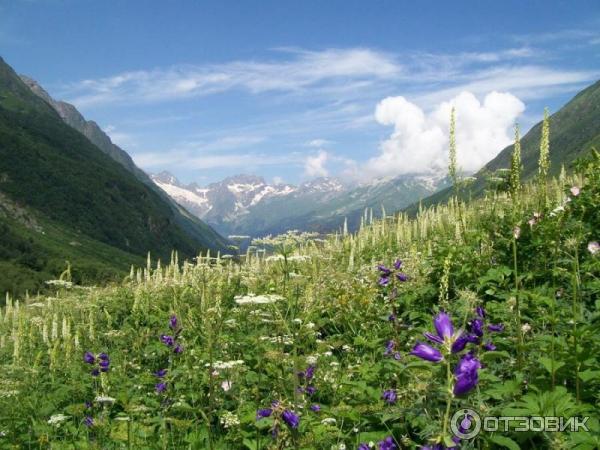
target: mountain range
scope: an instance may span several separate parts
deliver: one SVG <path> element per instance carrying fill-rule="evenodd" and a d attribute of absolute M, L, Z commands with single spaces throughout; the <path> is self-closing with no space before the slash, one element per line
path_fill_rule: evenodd
<path fill-rule="evenodd" d="M 0 228 L 0 291 L 15 291 L 24 286 L 32 290 L 39 288 L 45 280 L 56 277 L 69 262 L 73 267 L 75 281 L 93 281 L 122 275 L 131 263 L 138 262 L 149 251 L 165 260 L 175 248 L 183 257 L 190 258 L 207 249 L 226 250 L 228 241 L 172 200 L 137 167 L 125 152 L 114 145 L 95 123 L 86 121 L 72 105 L 55 101 L 29 78 L 26 83 L 0 57 Z"/>
<path fill-rule="evenodd" d="M 253 237 L 281 233 L 291 229 L 306 231 L 331 232 L 342 227 L 346 220 L 349 229 L 356 229 L 366 209 L 375 209 L 378 216 L 383 208 L 388 211 L 395 211 L 420 198 L 426 197 L 448 183 L 444 177 L 406 176 L 379 179 L 360 185 L 353 185 L 336 178 L 318 178 L 298 185 L 288 184 L 268 184 L 262 177 L 242 174 L 202 187 L 196 183 L 184 184 L 167 171 L 150 176 L 156 184 L 179 203 L 225 235 L 245 235 Z"/>
<path fill-rule="evenodd" d="M 153 181 L 179 203 L 226 235 L 241 235 L 258 236 L 281 233 L 291 229 L 306 231 L 330 232 L 341 228 L 346 220 L 349 230 L 356 230 L 366 211 L 377 216 L 384 210 L 390 213 L 402 209 L 414 215 L 420 206 L 428 206 L 445 202 L 454 194 L 450 181 L 446 176 L 406 175 L 373 180 L 356 186 L 334 178 L 322 178 L 296 186 L 288 184 L 268 184 L 260 176 L 240 175 L 203 187 L 195 183 L 187 185 L 181 183 L 171 174 L 164 172 L 152 177 Z M 550 174 L 556 174 L 564 164 L 568 170 L 575 160 L 594 146 L 600 147 L 600 81 L 580 92 L 562 108 L 550 117 L 551 131 Z M 488 177 L 498 170 L 509 167 L 513 145 L 509 145 L 473 176 L 474 182 L 461 192 L 464 198 L 484 195 Z M 521 140 L 523 180 L 531 179 L 537 172 L 540 139 L 542 126 L 541 122 L 530 129 Z"/>

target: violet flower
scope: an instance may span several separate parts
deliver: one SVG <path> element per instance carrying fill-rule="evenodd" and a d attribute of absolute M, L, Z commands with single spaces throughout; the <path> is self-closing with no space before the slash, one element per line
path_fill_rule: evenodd
<path fill-rule="evenodd" d="M 95 362 L 95 358 L 93 354 L 91 352 L 87 351 L 88 352 L 85 352 L 83 359 L 85 363 L 90 364 L 94 364 Z"/>
<path fill-rule="evenodd" d="M 383 440 L 378 443 L 378 449 L 381 450 L 395 450 L 398 448 L 397 447 L 392 436 L 388 436 Z"/>
<path fill-rule="evenodd" d="M 425 360 L 433 362 L 437 362 L 442 361 L 443 357 L 441 353 L 438 349 L 432 347 L 426 344 L 419 342 L 413 348 L 410 354 L 418 357 Z"/>
<path fill-rule="evenodd" d="M 270 408 L 266 408 L 262 409 L 258 409 L 256 415 L 256 420 L 261 420 L 259 419 L 270 417 L 272 414 L 273 410 Z"/>
<path fill-rule="evenodd" d="M 162 382 L 155 384 L 155 391 L 160 394 L 166 391 L 167 387 L 166 383 Z"/>
<path fill-rule="evenodd" d="M 175 314 L 170 317 L 169 323 L 169 327 L 173 330 L 175 331 L 178 327 L 178 320 Z"/>
<path fill-rule="evenodd" d="M 317 404 L 314 404 L 310 406 L 310 409 L 314 412 L 319 412 L 321 410 L 321 406 Z"/>
<path fill-rule="evenodd" d="M 382 399 L 388 404 L 392 404 L 396 403 L 397 397 L 397 395 L 395 391 L 390 389 L 391 390 L 385 390 L 382 395 Z"/>
<path fill-rule="evenodd" d="M 294 429 L 298 428 L 300 419 L 299 420 L 299 416 L 292 411 L 288 410 L 284 410 L 281 416 L 283 420 L 289 427 Z"/>
<path fill-rule="evenodd" d="M 454 387 L 454 395 L 461 395 L 465 394 L 474 388 L 478 382 L 478 371 L 481 367 L 480 361 L 471 353 L 466 353 L 461 359 L 455 369 L 455 375 L 456 381 Z"/>
<path fill-rule="evenodd" d="M 504 324 L 489 324 L 487 328 L 488 328 L 489 331 L 494 332 L 500 332 L 504 330 Z"/>
<path fill-rule="evenodd" d="M 170 347 L 173 347 L 175 342 L 173 336 L 165 335 L 161 335 L 160 338 L 161 341 L 166 345 Z"/>

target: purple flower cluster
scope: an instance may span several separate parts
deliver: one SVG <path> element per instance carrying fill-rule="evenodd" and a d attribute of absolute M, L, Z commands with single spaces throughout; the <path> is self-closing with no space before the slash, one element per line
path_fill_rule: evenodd
<path fill-rule="evenodd" d="M 385 390 L 382 395 L 382 399 L 388 404 L 395 404 L 397 399 L 397 395 L 395 390 L 391 389 L 387 390 Z"/>
<path fill-rule="evenodd" d="M 158 378 L 158 382 L 155 386 L 155 391 L 160 394 L 166 391 L 167 389 L 167 385 L 164 379 L 167 373 L 167 369 L 160 369 L 153 374 Z"/>
<path fill-rule="evenodd" d="M 298 429 L 300 422 L 300 417 L 293 411 L 283 407 L 279 401 L 272 401 L 271 408 L 257 409 L 256 418 L 257 421 L 268 417 L 275 416 L 275 423 L 273 429 L 273 436 L 277 435 L 278 426 L 277 422 L 279 418 L 289 427 L 293 429 Z"/>
<path fill-rule="evenodd" d="M 85 363 L 93 366 L 91 373 L 92 376 L 98 376 L 102 372 L 108 372 L 110 368 L 110 360 L 107 354 L 103 352 L 96 356 L 88 351 L 84 353 L 83 360 Z"/>
<path fill-rule="evenodd" d="M 468 341 L 474 344 L 481 345 L 485 351 L 490 351 L 496 350 L 496 346 L 489 339 L 485 341 L 484 337 L 486 328 L 485 321 L 486 314 L 484 309 L 479 305 L 476 309 L 476 318 L 470 321 L 468 325 L 468 329 L 471 334 L 468 337 Z M 504 324 L 487 324 L 487 332 L 500 332 L 504 330 Z"/>
<path fill-rule="evenodd" d="M 401 354 L 397 351 L 395 351 L 395 347 L 396 345 L 395 341 L 391 340 L 389 340 L 386 344 L 385 350 L 384 352 L 384 356 L 388 356 L 392 357 L 396 360 L 400 360 L 401 358 Z"/>
<path fill-rule="evenodd" d="M 442 311 L 434 318 L 434 324 L 437 334 L 426 332 L 423 335 L 431 342 L 445 347 L 449 347 L 451 353 L 458 353 L 464 349 L 468 341 L 466 337 L 460 332 L 455 333 L 452 322 L 448 314 Z M 442 352 L 438 349 L 422 342 L 418 342 L 413 348 L 410 354 L 431 362 L 439 362 L 444 359 Z"/>
<path fill-rule="evenodd" d="M 377 446 L 378 450 L 397 450 L 398 448 L 392 436 L 389 436 L 384 439 L 383 440 L 378 442 Z M 359 444 L 358 449 L 359 450 L 370 450 L 371 448 L 368 444 L 363 442 Z"/>
<path fill-rule="evenodd" d="M 408 281 L 408 276 L 400 271 L 402 265 L 402 261 L 397 258 L 393 265 L 393 269 L 389 268 L 382 264 L 378 264 L 377 268 L 380 273 L 380 278 L 378 282 L 379 286 L 387 286 L 395 277 L 398 281 L 403 282 Z"/>
<path fill-rule="evenodd" d="M 310 364 L 306 370 L 298 372 L 297 375 L 299 379 L 300 385 L 297 389 L 298 392 L 305 394 L 310 397 L 314 395 L 317 391 L 317 388 L 312 384 L 316 367 L 314 364 Z M 315 404 L 311 406 L 311 410 L 315 412 L 320 411 L 320 406 Z"/>
<path fill-rule="evenodd" d="M 461 330 L 455 332 L 450 315 L 442 311 L 435 316 L 433 321 L 436 334 L 425 331 L 424 336 L 431 342 L 440 346 L 447 356 L 462 352 L 469 343 L 479 345 L 484 335 L 484 325 L 485 311 L 479 306 L 476 310 L 477 317 L 469 323 L 469 333 L 465 333 Z M 467 353 L 462 355 L 454 371 L 455 379 L 453 390 L 455 395 L 463 395 L 472 390 L 478 383 L 478 371 L 482 366 L 472 349 Z M 444 359 L 444 354 L 437 348 L 419 341 L 413 348 L 411 354 L 427 361 L 438 363 Z M 504 327 L 500 324 L 491 324 L 486 328 L 490 331 L 501 331 Z M 489 340 L 481 346 L 487 350 L 496 349 Z"/>
<path fill-rule="evenodd" d="M 169 328 L 173 331 L 173 335 L 161 335 L 160 340 L 168 347 L 173 348 L 173 353 L 179 354 L 183 352 L 183 347 L 176 341 L 182 331 L 179 325 L 177 317 L 174 315 L 172 315 L 169 320 Z"/>

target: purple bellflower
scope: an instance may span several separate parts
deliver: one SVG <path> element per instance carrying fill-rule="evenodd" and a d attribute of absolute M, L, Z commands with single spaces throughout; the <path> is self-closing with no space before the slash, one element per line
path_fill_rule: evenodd
<path fill-rule="evenodd" d="M 284 410 L 281 416 L 283 420 L 289 427 L 294 429 L 298 428 L 300 419 L 299 420 L 299 416 L 292 411 L 288 410 Z"/>

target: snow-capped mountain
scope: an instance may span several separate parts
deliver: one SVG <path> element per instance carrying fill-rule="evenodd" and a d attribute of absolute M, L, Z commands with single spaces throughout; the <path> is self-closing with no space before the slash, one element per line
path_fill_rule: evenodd
<path fill-rule="evenodd" d="M 352 229 L 356 227 L 365 208 L 375 208 L 377 216 L 383 205 L 390 213 L 428 195 L 444 185 L 444 177 L 406 176 L 379 179 L 358 186 L 349 185 L 336 178 L 319 178 L 305 182 L 297 186 L 289 184 L 268 184 L 262 177 L 251 175 L 238 175 L 201 187 L 195 183 L 184 185 L 167 171 L 151 176 L 155 183 L 180 204 L 224 234 L 259 236 L 284 232 L 289 229 L 331 231 L 342 225 L 346 216 Z"/>
<path fill-rule="evenodd" d="M 151 176 L 153 181 L 179 203 L 198 216 L 213 223 L 226 222 L 234 222 L 241 216 L 249 214 L 254 207 L 273 198 L 282 197 L 294 197 L 310 195 L 318 193 L 325 199 L 333 194 L 343 191 L 344 187 L 340 181 L 332 178 L 321 178 L 306 182 L 298 186 L 287 184 L 268 184 L 262 177 L 251 175 L 236 175 L 215 183 L 202 187 L 195 183 L 186 185 L 182 183 L 173 175 L 168 172 L 163 172 Z"/>

